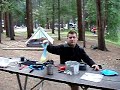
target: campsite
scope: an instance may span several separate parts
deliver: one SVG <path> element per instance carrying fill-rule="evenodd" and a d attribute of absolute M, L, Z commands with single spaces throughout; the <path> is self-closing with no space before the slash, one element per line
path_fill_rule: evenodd
<path fill-rule="evenodd" d="M 0 90 L 82 90 L 120 90 L 120 9 L 120 0 L 0 0 Z"/>
<path fill-rule="evenodd" d="M 120 59 L 120 48 L 117 46 L 109 43 L 108 42 L 107 47 L 109 51 L 94 50 L 90 49 L 91 45 L 93 45 L 97 43 L 97 41 L 93 39 L 89 39 L 89 35 L 87 38 L 88 38 L 86 42 L 86 46 L 85 50 L 91 58 L 95 60 L 95 61 L 103 66 L 103 68 L 114 69 L 119 70 L 120 72 Z M 21 35 L 21 33 L 25 33 L 23 32 L 19 32 L 20 34 L 17 34 L 15 38 L 17 39 L 13 41 L 9 40 L 10 39 L 3 36 L 4 37 L 0 48 L 0 56 L 9 57 L 21 57 L 23 56 L 28 59 L 33 60 L 39 60 L 42 54 L 42 51 L 40 50 L 14 50 L 16 49 L 10 50 L 3 50 L 3 48 L 27 48 L 25 42 L 28 40 L 25 36 Z M 0 81 L 1 79 L 0 86 L 0 90 L 18 90 L 18 85 L 16 83 L 16 76 L 13 74 L 11 74 L 0 71 Z M 66 84 L 57 83 L 48 81 L 46 81 L 44 85 L 44 90 L 51 90 L 50 87 L 53 90 L 56 90 L 56 87 L 59 90 L 69 90 L 70 87 Z M 59 56 L 48 53 L 46 58 L 51 60 L 51 59 L 55 61 L 55 64 L 58 64 L 59 62 Z M 57 33 L 54 35 L 51 34 L 51 36 L 55 36 L 53 37 L 54 41 L 54 44 L 57 45 L 64 42 L 66 39 L 66 37 L 64 35 L 61 40 L 61 41 L 56 38 L 57 37 Z M 29 85 L 33 85 L 39 81 L 38 79 L 30 78 L 29 83 L 27 87 L 28 89 L 29 87 Z M 47 33 L 50 34 L 51 30 L 46 30 Z M 83 43 L 79 41 L 81 48 Z M 97 36 L 91 36 L 91 38 L 95 38 Z M 91 88 L 87 90 L 93 90 L 93 88 Z M 23 78 L 24 78 L 24 76 L 20 77 Z M 39 86 L 35 89 L 39 88 Z M 3 79 L 4 77 L 4 81 Z"/>

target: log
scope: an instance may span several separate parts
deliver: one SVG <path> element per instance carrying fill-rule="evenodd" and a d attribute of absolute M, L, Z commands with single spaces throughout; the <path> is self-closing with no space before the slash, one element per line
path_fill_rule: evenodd
<path fill-rule="evenodd" d="M 25 47 L 21 48 L 13 48 L 7 47 L 9 48 L 1 48 L 4 50 L 28 50 L 39 51 L 43 51 L 43 48 L 39 48 L 31 47 L 23 48 Z"/>

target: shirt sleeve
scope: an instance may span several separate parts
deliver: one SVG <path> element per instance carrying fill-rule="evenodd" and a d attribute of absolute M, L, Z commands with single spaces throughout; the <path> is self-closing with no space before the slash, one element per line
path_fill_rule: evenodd
<path fill-rule="evenodd" d="M 56 46 L 52 45 L 48 45 L 47 47 L 47 51 L 53 54 L 60 55 L 62 51 L 62 48 L 61 50 L 62 46 L 63 45 L 58 45 Z"/>
<path fill-rule="evenodd" d="M 81 49 L 82 51 L 82 60 L 90 66 L 91 66 L 96 63 L 88 56 L 84 50 L 85 49 Z"/>

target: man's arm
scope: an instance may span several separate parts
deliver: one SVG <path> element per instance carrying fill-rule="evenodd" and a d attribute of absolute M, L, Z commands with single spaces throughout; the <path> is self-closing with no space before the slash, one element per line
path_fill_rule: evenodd
<path fill-rule="evenodd" d="M 62 52 L 62 48 L 61 50 L 62 46 L 63 45 L 57 45 L 55 46 L 50 44 L 50 45 L 47 46 L 47 51 L 53 54 L 60 55 Z"/>
<path fill-rule="evenodd" d="M 60 55 L 62 51 L 61 49 L 62 45 L 55 45 L 57 46 L 52 45 L 49 41 L 43 38 L 43 42 L 44 44 L 48 44 L 47 49 L 47 51 L 53 54 Z"/>
<path fill-rule="evenodd" d="M 88 56 L 84 50 L 83 48 L 82 53 L 82 57 L 83 61 L 89 65 L 91 67 L 95 69 L 93 70 L 99 70 L 101 68 Z"/>

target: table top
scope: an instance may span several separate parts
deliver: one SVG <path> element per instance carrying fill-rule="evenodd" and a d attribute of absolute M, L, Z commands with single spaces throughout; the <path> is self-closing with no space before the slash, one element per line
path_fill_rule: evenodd
<path fill-rule="evenodd" d="M 58 73 L 58 68 L 56 67 L 54 67 L 53 75 L 47 75 L 46 73 L 46 69 L 40 70 L 35 70 L 31 73 L 29 73 L 31 69 L 28 67 L 26 67 L 21 70 L 18 69 L 21 68 L 17 65 L 18 66 L 14 66 L 5 68 L 0 68 L 1 71 L 4 71 L 12 73 L 16 73 L 22 75 L 26 75 L 31 77 L 38 78 L 51 81 L 60 82 L 60 83 L 73 84 L 80 86 L 80 85 L 84 85 L 88 86 L 92 88 L 105 89 L 116 90 L 120 89 L 120 71 L 119 73 L 118 71 L 119 75 L 117 76 L 103 76 L 102 80 L 99 82 L 95 82 L 81 79 L 80 77 L 87 72 L 90 73 L 100 74 L 100 71 L 95 71 L 91 68 L 87 67 L 87 70 L 85 71 L 80 71 L 79 74 L 73 75 L 68 75 L 64 73 Z"/>

